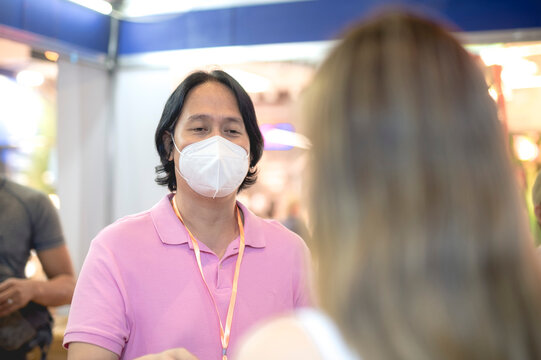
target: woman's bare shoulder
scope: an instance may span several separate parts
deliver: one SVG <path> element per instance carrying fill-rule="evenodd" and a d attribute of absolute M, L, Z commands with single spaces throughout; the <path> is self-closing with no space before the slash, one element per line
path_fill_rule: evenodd
<path fill-rule="evenodd" d="M 315 345 L 312 340 L 302 327 L 297 318 L 293 316 L 288 316 L 274 319 L 256 328 L 242 339 L 239 347 L 235 355 L 234 360 L 273 360 L 277 359 L 288 360 L 298 359 L 315 360 L 322 360 Z"/>

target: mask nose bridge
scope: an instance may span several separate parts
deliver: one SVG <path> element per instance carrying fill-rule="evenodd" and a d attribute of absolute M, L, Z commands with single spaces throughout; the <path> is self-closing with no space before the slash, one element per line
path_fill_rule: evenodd
<path fill-rule="evenodd" d="M 217 139 L 216 145 L 216 149 L 219 156 L 223 154 L 224 150 L 224 143 L 220 140 L 223 139 L 220 135 Z"/>

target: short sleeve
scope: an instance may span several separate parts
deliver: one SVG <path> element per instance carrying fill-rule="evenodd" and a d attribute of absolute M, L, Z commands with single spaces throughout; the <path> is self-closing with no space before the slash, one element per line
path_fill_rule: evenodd
<path fill-rule="evenodd" d="M 39 252 L 40 251 L 50 249 L 64 244 L 64 238 L 59 217 L 58 212 L 47 195 L 37 192 L 33 198 L 32 205 L 28 207 L 30 213 L 32 224 L 32 248 Z"/>
<path fill-rule="evenodd" d="M 125 291 L 125 287 L 114 256 L 106 243 L 100 242 L 99 236 L 93 241 L 77 282 L 71 306 L 63 344 L 67 348 L 71 342 L 82 342 L 100 346 L 120 355 L 129 337 L 129 329 Z"/>

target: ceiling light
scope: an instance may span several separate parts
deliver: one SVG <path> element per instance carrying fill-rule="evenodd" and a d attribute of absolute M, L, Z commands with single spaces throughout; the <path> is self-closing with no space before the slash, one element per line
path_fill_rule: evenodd
<path fill-rule="evenodd" d="M 174 0 L 122 0 L 120 11 L 123 17 L 128 19 L 132 18 L 152 16 L 168 14 L 178 14 L 196 10 L 204 10 L 236 7 L 277 3 L 304 1 L 311 1 L 309 0 L 226 0 Z"/>
<path fill-rule="evenodd" d="M 50 61 L 55 62 L 59 59 L 59 55 L 57 52 L 51 51 L 45 51 L 44 54 L 45 58 Z"/>
<path fill-rule="evenodd" d="M 179 13 L 188 12 L 196 6 L 197 2 L 193 1 L 162 0 L 160 1 L 132 1 L 125 2 L 125 3 L 122 9 L 122 16 L 129 18 L 140 17 L 165 14 L 170 13 Z"/>
<path fill-rule="evenodd" d="M 105 15 L 110 15 L 113 9 L 112 6 L 109 2 L 102 0 L 68 0 L 70 1 L 77 4 L 85 7 L 92 10 L 96 11 Z"/>

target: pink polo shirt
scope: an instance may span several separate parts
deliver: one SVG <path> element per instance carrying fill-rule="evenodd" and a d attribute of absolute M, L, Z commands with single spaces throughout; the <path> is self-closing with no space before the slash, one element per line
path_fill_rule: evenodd
<path fill-rule="evenodd" d="M 64 339 L 64 347 L 71 342 L 83 342 L 97 345 L 116 353 L 124 360 L 183 346 L 201 360 L 221 360 L 220 327 L 214 306 L 200 275 L 188 233 L 173 211 L 169 194 L 151 209 L 142 213 L 122 218 L 103 230 L 93 241 L 77 282 Z M 254 324 L 266 318 L 284 313 L 311 303 L 308 281 L 309 252 L 302 239 L 275 221 L 261 219 L 239 203 L 244 214 L 246 246 L 239 277 L 238 292 L 228 352 L 232 353 L 240 336 Z M 238 237 L 227 248 L 222 260 L 200 242 L 202 264 L 206 279 L 216 301 L 223 324 L 227 313 L 239 243 Z"/>

